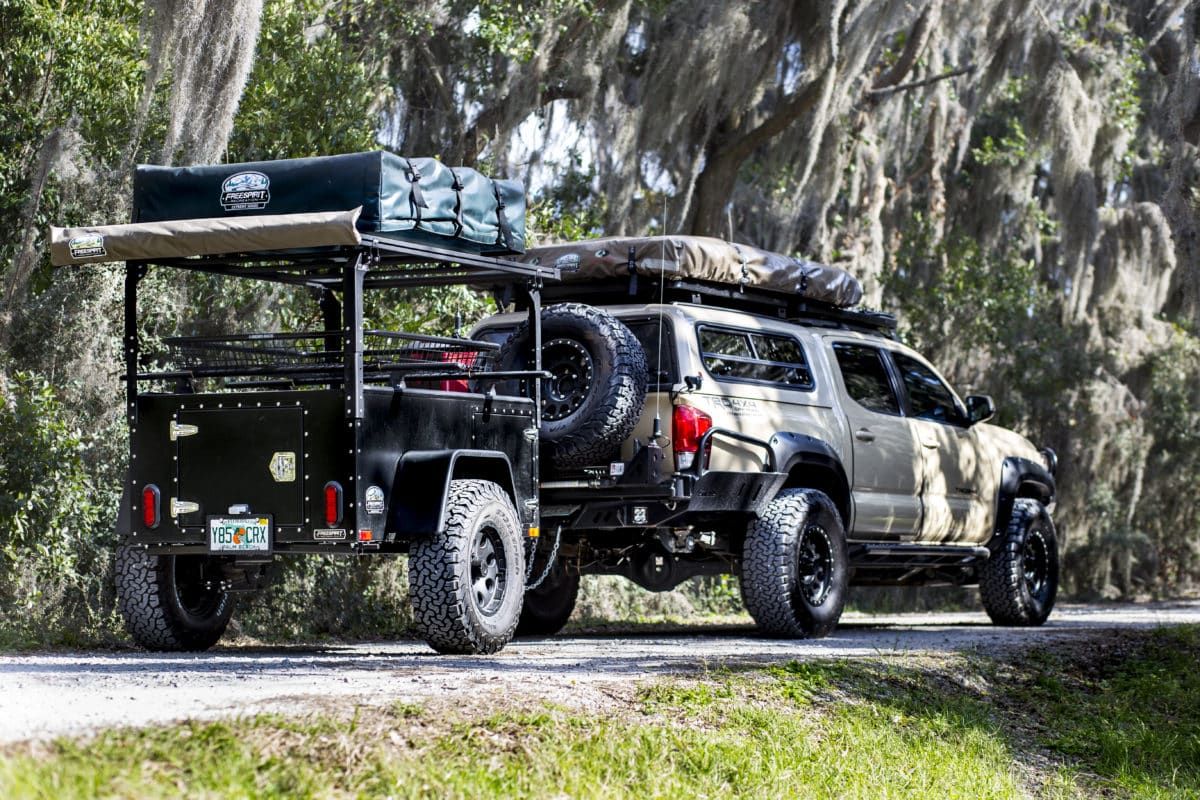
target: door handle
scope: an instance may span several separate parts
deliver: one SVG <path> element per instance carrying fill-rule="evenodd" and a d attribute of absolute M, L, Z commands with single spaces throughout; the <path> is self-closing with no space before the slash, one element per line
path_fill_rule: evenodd
<path fill-rule="evenodd" d="M 926 448 L 932 449 L 936 449 L 940 446 L 936 440 L 931 441 L 931 440 L 922 439 L 921 441 L 922 445 Z"/>
<path fill-rule="evenodd" d="M 868 428 L 861 428 L 854 433 L 854 437 L 860 441 L 865 442 L 873 442 L 876 437 Z"/>

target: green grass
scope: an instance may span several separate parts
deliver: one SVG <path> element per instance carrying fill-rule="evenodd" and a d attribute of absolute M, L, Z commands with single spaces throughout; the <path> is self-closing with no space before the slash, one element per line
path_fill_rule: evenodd
<path fill-rule="evenodd" d="M 597 717 L 551 706 L 518 707 L 481 717 L 458 711 L 456 717 L 410 705 L 361 711 L 351 719 L 262 716 L 244 720 L 107 732 L 87 742 L 66 740 L 14 749 L 0 760 L 0 798 L 145 797 L 719 797 L 966 797 L 1200 797 L 1200 630 L 1192 627 L 1129 637 L 1069 656 L 1042 652 L 1013 662 L 976 658 L 851 662 L 798 662 L 646 684 L 631 706 Z"/>

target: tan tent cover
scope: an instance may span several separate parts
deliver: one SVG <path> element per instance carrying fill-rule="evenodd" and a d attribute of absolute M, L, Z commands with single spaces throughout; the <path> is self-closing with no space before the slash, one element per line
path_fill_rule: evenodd
<path fill-rule="evenodd" d="M 347 211 L 196 219 L 74 228 L 51 227 L 51 261 L 56 266 L 89 263 L 157 259 L 342 245 L 358 245 L 361 240 L 355 225 L 362 208 Z"/>
<path fill-rule="evenodd" d="M 841 307 L 853 306 L 862 299 L 862 286 L 856 278 L 840 268 L 801 260 L 746 245 L 729 243 L 717 238 L 690 236 L 656 236 L 652 237 L 614 237 L 530 248 L 520 260 L 530 263 L 560 267 L 563 282 L 592 280 L 627 276 L 631 250 L 638 274 L 658 277 L 663 272 L 667 279 L 685 279 L 746 286 L 795 295 Z"/>

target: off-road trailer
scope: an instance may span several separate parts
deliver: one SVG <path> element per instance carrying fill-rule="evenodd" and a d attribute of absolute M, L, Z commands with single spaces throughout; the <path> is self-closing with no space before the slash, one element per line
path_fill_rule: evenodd
<path fill-rule="evenodd" d="M 158 649 L 202 649 L 216 642 L 229 619 L 232 594 L 260 588 L 276 555 L 410 553 L 416 623 L 430 644 L 441 651 L 482 652 L 498 650 L 511 637 L 525 588 L 525 556 L 539 532 L 540 292 L 543 281 L 558 278 L 557 269 L 366 234 L 356 244 L 296 251 L 131 260 L 126 263 L 124 333 L 126 411 L 130 430 L 130 466 L 117 526 L 124 542 L 118 557 L 118 588 L 129 627 L 141 644 Z M 304 332 L 168 338 L 161 354 L 146 352 L 138 338 L 138 288 L 150 269 L 177 269 L 304 287 L 317 295 L 324 329 Z M 527 303 L 535 342 L 530 369 L 497 371 L 493 362 L 497 346 L 464 339 L 365 329 L 364 294 L 375 289 L 451 285 L 508 286 Z M 499 379 L 519 380 L 533 389 L 533 397 L 502 396 L 494 386 Z M 485 375 L 494 380 L 484 392 L 479 379 Z"/>

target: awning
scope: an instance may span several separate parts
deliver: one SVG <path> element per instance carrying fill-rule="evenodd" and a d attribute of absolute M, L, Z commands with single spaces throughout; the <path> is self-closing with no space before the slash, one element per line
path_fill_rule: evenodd
<path fill-rule="evenodd" d="M 51 261 L 56 266 L 91 263 L 149 260 L 223 254 L 245 253 L 360 244 L 361 238 L 355 225 L 362 208 L 347 211 L 194 219 L 115 225 L 68 228 L 51 227 Z"/>

